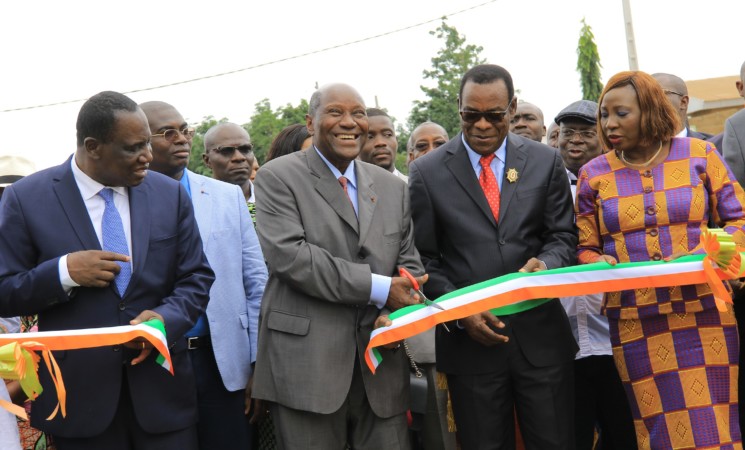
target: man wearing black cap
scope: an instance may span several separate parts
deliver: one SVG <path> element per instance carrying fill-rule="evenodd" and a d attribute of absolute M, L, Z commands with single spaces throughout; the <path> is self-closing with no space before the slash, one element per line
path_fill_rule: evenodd
<path fill-rule="evenodd" d="M 575 385 L 575 429 L 576 449 L 593 449 L 594 431 L 597 426 L 603 449 L 633 449 L 637 447 L 633 422 L 622 385 L 613 360 L 607 318 L 601 314 L 602 293 L 588 295 L 560 298 L 567 313 L 574 335 L 580 348 L 576 356 L 574 367 Z M 572 196 L 576 197 L 577 173 L 582 166 L 602 153 L 596 129 L 598 104 L 588 100 L 581 100 L 571 104 L 561 111 L 554 120 L 560 127 L 558 142 L 559 151 L 566 167 L 571 186 Z"/>

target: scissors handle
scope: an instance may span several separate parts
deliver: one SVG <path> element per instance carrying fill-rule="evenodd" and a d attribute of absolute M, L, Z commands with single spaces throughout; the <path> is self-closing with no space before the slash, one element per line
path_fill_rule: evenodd
<path fill-rule="evenodd" d="M 403 277 L 408 278 L 411 283 L 414 290 L 418 291 L 420 290 L 419 285 L 417 281 L 413 275 L 404 267 L 400 267 L 399 270 L 399 274 Z"/>

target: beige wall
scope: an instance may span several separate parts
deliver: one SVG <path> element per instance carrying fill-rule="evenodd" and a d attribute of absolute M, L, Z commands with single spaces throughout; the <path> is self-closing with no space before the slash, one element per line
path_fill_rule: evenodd
<path fill-rule="evenodd" d="M 689 126 L 696 131 L 714 134 L 718 134 L 724 131 L 724 123 L 728 117 L 729 117 L 744 107 L 744 106 L 721 108 L 717 109 L 701 111 L 689 116 Z"/>

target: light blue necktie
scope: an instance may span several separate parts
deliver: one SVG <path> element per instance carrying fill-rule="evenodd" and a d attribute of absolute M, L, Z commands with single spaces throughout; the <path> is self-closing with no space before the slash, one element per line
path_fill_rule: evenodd
<path fill-rule="evenodd" d="M 103 250 L 109 251 L 129 256 L 129 251 L 125 233 L 121 217 L 113 201 L 114 191 L 110 188 L 104 188 L 97 194 L 105 200 L 105 208 L 102 220 L 102 230 Z M 121 270 L 114 280 L 119 293 L 123 296 L 126 289 L 131 278 L 132 271 L 130 262 L 118 262 Z"/>

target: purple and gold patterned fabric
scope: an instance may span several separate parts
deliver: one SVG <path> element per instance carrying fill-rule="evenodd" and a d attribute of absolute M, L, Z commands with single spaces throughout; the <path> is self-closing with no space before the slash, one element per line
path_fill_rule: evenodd
<path fill-rule="evenodd" d="M 738 372 L 739 342 L 734 314 L 730 311 L 721 314 L 716 308 L 696 313 L 676 313 L 641 319 L 610 320 L 611 339 L 614 351 L 614 358 L 630 404 L 640 449 L 665 449 L 742 448 L 739 426 L 737 382 Z"/>
<path fill-rule="evenodd" d="M 715 148 L 705 141 L 686 138 L 673 138 L 669 155 L 664 162 L 647 170 L 637 170 L 626 167 L 613 151 L 593 159 L 580 170 L 577 192 L 576 210 L 579 233 L 579 259 L 585 263 L 600 254 L 612 255 L 620 262 L 660 260 L 673 254 L 701 252 L 700 235 L 706 229 L 710 219 L 731 234 L 739 245 L 745 246 L 745 219 L 742 214 L 745 194 Z M 608 317 L 625 319 L 649 317 L 661 314 L 695 312 L 715 307 L 713 296 L 707 285 L 690 285 L 681 287 L 632 290 L 606 295 L 604 311 Z"/>
<path fill-rule="evenodd" d="M 722 313 L 717 310 L 709 286 L 700 284 L 606 293 L 603 312 L 608 316 L 615 361 L 630 403 L 640 449 L 668 449 L 742 448 L 739 422 L 737 389 L 739 341 L 732 311 Z M 671 255 L 702 252 L 700 235 L 712 222 L 726 230 L 739 245 L 745 246 L 744 192 L 714 147 L 699 139 L 673 138 L 669 154 L 664 162 L 644 170 L 629 169 L 613 151 L 595 158 L 580 170 L 577 192 L 576 210 L 579 233 L 578 260 L 591 263 L 602 254 L 611 255 L 620 262 L 660 260 Z"/>

